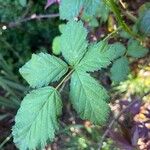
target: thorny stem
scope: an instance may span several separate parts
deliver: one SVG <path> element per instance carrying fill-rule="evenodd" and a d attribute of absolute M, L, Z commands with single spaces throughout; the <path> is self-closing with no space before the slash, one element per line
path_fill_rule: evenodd
<path fill-rule="evenodd" d="M 129 18 L 129 19 L 135 23 L 136 21 L 137 23 L 137 19 L 136 16 L 135 16 L 130 12 L 127 10 L 126 11 L 126 7 L 122 1 L 123 0 L 119 0 L 120 3 L 122 7 L 123 8 L 122 13 Z"/>

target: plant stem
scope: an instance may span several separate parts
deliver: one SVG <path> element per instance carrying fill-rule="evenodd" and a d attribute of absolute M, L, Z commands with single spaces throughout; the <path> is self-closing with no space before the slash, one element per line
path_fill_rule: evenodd
<path fill-rule="evenodd" d="M 132 21 L 135 23 L 136 21 L 137 23 L 137 17 L 133 15 L 130 11 L 126 10 L 126 7 L 122 1 L 123 0 L 119 0 L 120 3 L 123 9 L 122 8 L 122 13 L 126 16 Z"/>
<path fill-rule="evenodd" d="M 119 27 L 115 30 L 106 36 L 103 40 L 104 41 L 108 40 L 112 35 L 117 33 L 118 31 L 122 29 L 122 26 Z"/>
<path fill-rule="evenodd" d="M 31 16 L 26 18 L 20 19 L 14 22 L 11 22 L 5 25 L 9 28 L 15 27 L 21 24 L 22 23 L 23 23 L 33 20 L 38 20 L 43 19 L 54 18 L 59 17 L 59 14 L 39 14 L 41 15 L 32 14 Z"/>
<path fill-rule="evenodd" d="M 1 150 L 3 146 L 12 138 L 12 134 L 11 134 L 0 144 L 0 148 Z"/>
<path fill-rule="evenodd" d="M 130 28 L 123 19 L 122 16 L 121 11 L 118 6 L 114 0 L 104 0 L 104 1 L 108 7 L 110 7 L 112 11 L 116 17 L 116 19 L 120 25 L 120 27 L 121 25 L 123 29 L 133 37 L 139 41 L 141 42 L 142 40 L 140 36 L 141 35 L 139 35 L 136 33 L 131 30 L 133 29 L 130 29 Z"/>
<path fill-rule="evenodd" d="M 129 19 L 135 23 L 136 21 L 137 23 L 137 18 L 128 11 L 123 11 L 123 14 L 129 18 Z"/>
<path fill-rule="evenodd" d="M 104 133 L 99 144 L 98 143 L 99 147 L 98 145 L 98 150 L 101 150 L 103 143 L 103 142 L 108 134 L 110 130 L 113 126 L 115 122 L 119 119 L 124 112 L 126 112 L 126 110 L 127 110 L 132 106 L 136 103 L 134 102 L 138 102 L 136 101 L 132 101 L 129 105 L 118 114 L 116 118 L 115 116 L 112 121 L 110 123 L 107 129 Z"/>
<path fill-rule="evenodd" d="M 68 81 L 71 75 L 74 71 L 73 68 L 64 78 L 61 82 L 57 85 L 56 90 L 58 90 L 64 82 Z"/>

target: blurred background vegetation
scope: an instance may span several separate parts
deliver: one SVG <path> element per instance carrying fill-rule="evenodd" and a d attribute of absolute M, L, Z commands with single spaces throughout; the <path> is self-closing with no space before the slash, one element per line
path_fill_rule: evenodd
<path fill-rule="evenodd" d="M 60 34 L 58 27 L 63 23 L 58 17 L 42 19 L 36 19 L 19 23 L 22 20 L 35 15 L 56 14 L 59 12 L 57 3 L 51 6 L 51 7 L 45 10 L 46 0 L 0 0 L 0 144 L 0 149 L 7 150 L 15 150 L 16 148 L 12 141 L 11 132 L 11 128 L 14 123 L 14 117 L 22 99 L 26 93 L 30 90 L 26 82 L 21 77 L 18 70 L 26 61 L 30 59 L 32 53 L 45 52 L 52 53 L 52 42 L 55 37 Z M 110 91 L 112 99 L 111 103 L 112 113 L 110 120 L 114 114 L 115 115 L 132 100 L 136 100 L 137 102 L 126 114 L 121 117 L 119 121 L 115 123 L 107 138 L 103 144 L 103 150 L 134 149 L 148 150 L 150 145 L 150 137 L 145 133 L 150 133 L 150 98 L 148 95 L 144 96 L 143 95 L 150 90 L 150 56 L 149 54 L 145 57 L 138 60 L 131 60 L 131 73 L 126 81 L 122 82 L 118 85 L 114 85 L 109 78 L 109 73 L 104 70 L 94 73 L 93 76 L 102 81 L 103 85 Z M 62 127 L 57 137 L 53 143 L 47 147 L 55 150 L 60 149 L 75 150 L 86 149 L 95 150 L 104 132 L 107 128 L 107 124 L 105 127 L 94 126 L 89 122 L 80 120 L 67 101 L 67 92 L 68 86 L 66 86 L 62 93 L 65 107 L 63 111 L 63 115 L 61 119 L 61 123 Z M 93 26 L 90 30 L 91 31 L 90 35 L 91 41 L 95 38 L 100 39 L 108 33 L 112 32 L 116 23 L 114 15 L 108 11 L 105 11 L 101 13 L 102 19 L 94 20 L 89 24 Z M 130 11 L 138 18 L 138 10 L 147 0 L 133 0 L 127 1 L 127 0 L 122 3 L 127 5 L 126 8 Z M 128 35 L 121 31 L 120 34 L 115 37 L 110 39 L 111 43 L 115 41 L 122 41 L 126 46 Z M 129 19 L 126 16 L 125 19 L 129 25 L 134 26 L 136 25 Z M 150 43 L 149 38 L 145 38 L 146 45 L 149 49 Z M 139 128 L 138 124 L 142 124 L 142 128 Z M 137 133 L 137 129 L 141 131 Z M 142 99 L 144 101 L 137 101 Z"/>

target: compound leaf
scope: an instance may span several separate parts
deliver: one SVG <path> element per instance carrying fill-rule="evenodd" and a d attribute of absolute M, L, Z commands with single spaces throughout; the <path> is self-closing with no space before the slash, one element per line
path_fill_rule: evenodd
<path fill-rule="evenodd" d="M 110 112 L 107 102 L 109 98 L 109 97 L 105 89 L 94 79 L 88 74 L 79 70 L 74 72 L 71 78 L 70 91 L 70 98 L 73 105 L 73 106 L 82 119 L 86 119 L 89 120 L 95 124 L 99 124 L 101 125 L 106 122 L 107 118 L 108 120 L 109 110 Z"/>
<path fill-rule="evenodd" d="M 143 47 L 140 43 L 139 41 L 134 40 L 130 40 L 128 43 L 128 49 L 127 53 L 128 55 L 136 58 L 140 58 L 145 56 L 148 52 L 149 50 L 148 49 Z"/>
<path fill-rule="evenodd" d="M 57 118 L 61 113 L 62 109 L 62 103 L 60 97 L 58 93 L 54 88 L 50 87 L 45 87 L 33 91 L 30 93 L 24 98 L 20 108 L 17 113 L 15 120 L 15 124 L 13 128 L 13 133 L 14 141 L 19 149 L 24 150 L 28 150 L 26 149 L 32 150 L 37 148 L 42 149 L 46 146 L 47 142 L 51 141 L 54 139 L 56 131 L 59 129 Z"/>
<path fill-rule="evenodd" d="M 61 36 L 61 50 L 64 57 L 69 64 L 73 66 L 82 58 L 86 51 L 87 43 L 86 39 L 87 35 L 87 31 L 86 30 L 83 26 L 83 24 L 80 20 L 79 22 L 73 21 L 69 21 L 65 27 L 62 32 L 63 32 Z"/>
<path fill-rule="evenodd" d="M 130 71 L 129 67 L 129 63 L 127 58 L 126 57 L 122 57 L 122 58 L 117 59 L 114 63 L 110 71 L 111 71 L 111 78 L 114 82 L 118 82 L 117 83 L 122 81 L 126 79 L 128 74 L 129 74 L 129 69 Z"/>
<path fill-rule="evenodd" d="M 111 62 L 112 61 L 117 58 L 121 56 L 125 53 L 126 49 L 121 43 L 116 42 L 115 44 L 111 44 L 109 45 L 105 42 L 101 41 L 100 43 L 94 44 L 89 47 L 87 52 L 84 57 L 81 61 L 77 67 L 78 68 L 80 68 L 85 71 L 91 71 L 100 70 L 102 68 L 106 68 Z"/>
<path fill-rule="evenodd" d="M 38 53 L 40 54 L 33 54 L 31 60 L 29 61 L 19 70 L 24 79 L 29 83 L 31 87 L 41 87 L 45 85 L 47 85 L 51 82 L 59 80 L 63 75 L 67 72 L 68 68 L 67 64 L 60 59 L 54 56 L 52 56 L 48 54 L 42 53 Z"/>

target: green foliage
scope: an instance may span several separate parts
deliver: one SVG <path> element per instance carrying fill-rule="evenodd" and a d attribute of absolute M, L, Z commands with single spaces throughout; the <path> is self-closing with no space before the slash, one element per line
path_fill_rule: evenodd
<path fill-rule="evenodd" d="M 31 150 L 39 148 L 41 149 L 45 147 L 48 141 L 52 141 L 54 139 L 56 131 L 58 130 L 59 126 L 57 121 L 57 117 L 61 114 L 62 104 L 60 97 L 58 93 L 54 88 L 50 87 L 45 87 L 33 91 L 27 95 L 24 99 L 18 112 L 15 119 L 15 125 L 13 128 L 13 133 L 14 141 L 19 149 L 24 150 L 29 149 Z"/>
<path fill-rule="evenodd" d="M 130 69 L 129 68 L 129 63 L 127 58 L 126 57 L 122 57 L 118 59 L 113 63 L 113 64 L 111 68 L 111 78 L 114 82 L 118 82 L 117 83 L 122 81 L 126 79 Z"/>
<path fill-rule="evenodd" d="M 87 17 L 91 17 L 95 15 L 99 5 L 99 0 L 73 0 L 75 1 L 67 0 L 62 0 L 60 3 L 60 17 L 61 19 L 65 19 L 70 20 L 76 17 L 78 17 L 79 14 L 82 10 L 83 8 L 83 16 Z"/>
<path fill-rule="evenodd" d="M 60 18 L 63 19 L 71 20 L 74 19 L 74 18 L 79 16 L 81 12 L 81 18 L 86 21 L 90 21 L 94 18 L 92 17 L 101 17 L 102 19 L 102 21 L 106 21 L 106 20 L 108 16 L 109 10 L 103 2 L 102 0 L 72 0 L 74 1 L 68 0 L 62 0 L 60 3 L 60 9 L 59 7 L 60 14 Z"/>
<path fill-rule="evenodd" d="M 63 32 L 63 31 L 65 28 L 65 24 L 60 24 L 59 26 L 59 30 L 62 34 Z"/>
<path fill-rule="evenodd" d="M 89 23 L 89 26 L 92 27 L 98 27 L 99 25 L 99 23 L 97 19 L 96 18 L 92 18 Z"/>
<path fill-rule="evenodd" d="M 150 9 L 146 11 L 142 17 L 140 21 L 139 26 L 141 32 L 148 36 L 150 36 Z"/>
<path fill-rule="evenodd" d="M 61 19 L 65 19 L 70 20 L 78 16 L 80 11 L 82 8 L 83 1 L 81 0 L 73 0 L 75 1 L 67 0 L 62 0 L 60 3 L 59 11 L 60 13 L 60 17 Z"/>
<path fill-rule="evenodd" d="M 136 25 L 137 30 L 140 31 L 141 36 L 147 37 L 145 36 L 150 36 L 150 24 L 149 26 L 150 22 L 149 23 L 150 17 L 149 18 L 150 13 L 150 2 L 146 2 L 140 6 L 138 10 L 138 17 L 135 25 Z"/>
<path fill-rule="evenodd" d="M 117 42 L 113 44 L 108 44 L 105 39 L 97 43 L 89 43 L 88 38 L 88 29 L 84 28 L 83 22 L 88 26 L 97 27 L 100 22 L 107 20 L 109 13 L 109 9 L 102 0 L 61 0 L 59 9 L 60 13 L 60 18 L 64 20 L 70 20 L 65 24 L 59 25 L 61 36 L 58 36 L 53 40 L 52 51 L 56 55 L 62 54 L 66 62 L 55 56 L 48 54 L 46 50 L 38 54 L 33 54 L 31 59 L 19 70 L 24 79 L 29 83 L 32 88 L 39 88 L 32 91 L 25 97 L 17 114 L 15 120 L 15 125 L 13 128 L 14 141 L 18 148 L 25 150 L 40 149 L 44 148 L 48 143 L 53 141 L 58 130 L 59 130 L 58 117 L 61 114 L 62 104 L 58 90 L 64 84 L 71 78 L 69 96 L 70 94 L 70 100 L 74 108 L 82 119 L 88 120 L 97 125 L 103 125 L 108 119 L 110 113 L 110 109 L 108 103 L 110 99 L 106 90 L 100 83 L 90 76 L 89 72 L 100 70 L 107 67 L 112 64 L 111 70 L 111 78 L 113 81 L 118 83 L 126 79 L 129 72 L 129 61 L 125 55 L 140 58 L 146 55 L 148 51 L 148 49 L 142 47 L 138 41 L 129 41 L 127 50 L 121 43 Z M 47 20 L 48 23 L 42 23 L 42 20 L 39 24 L 33 23 L 25 24 L 23 29 L 16 33 L 16 30 L 12 30 L 8 37 L 3 37 L 0 41 L 5 41 L 7 46 L 3 49 L 5 50 L 10 49 L 9 57 L 13 51 L 16 57 L 20 63 L 17 68 L 27 59 L 31 52 L 31 49 L 37 49 L 41 51 L 46 46 L 49 48 L 48 38 L 51 42 L 56 33 L 57 36 L 57 29 L 51 37 L 52 32 L 48 29 L 54 28 L 53 23 L 49 26 L 52 21 Z M 16 96 L 11 89 L 19 89 L 22 93 L 27 91 L 23 87 L 13 81 L 0 77 L 0 82 L 1 86 L 9 91 L 17 100 L 21 98 L 21 96 Z M 118 21 L 123 28 L 130 33 L 130 36 L 126 35 L 129 39 L 133 34 L 123 20 L 119 10 L 113 0 L 105 1 L 115 14 Z M 4 103 L 5 99 L 0 98 L 0 105 L 10 105 L 9 108 L 13 108 L 19 105 L 17 101 L 11 106 L 11 102 Z M 83 148 L 87 148 L 89 143 L 84 138 L 80 138 L 78 142 Z M 33 13 L 40 14 L 42 8 L 37 6 L 35 1 L 34 8 L 28 11 Z M 20 3 L 24 7 L 31 1 L 18 0 L 16 4 Z M 47 86 L 53 82 L 56 82 L 56 88 Z M 143 22 L 145 21 L 146 27 L 143 32 L 148 31 L 148 24 L 143 18 Z M 27 57 L 23 60 L 20 59 L 20 53 Z M 11 73 L 11 75 L 6 73 L 9 78 L 15 78 Z M 78 16 L 82 21 L 76 21 Z M 11 18 L 3 18 L 1 20 L 8 20 Z M 56 27 L 61 22 L 56 22 Z M 23 31 L 28 31 L 29 36 Z M 0 14 L 4 12 L 4 10 L 0 10 Z M 21 5 L 18 12 L 22 10 Z M 30 47 L 26 45 L 33 43 Z M 26 56 L 25 50 L 29 52 Z M 10 59 L 9 63 L 15 61 Z M 40 38 L 37 35 L 37 28 Z M 59 81 L 64 75 L 64 77 L 59 83 Z M 43 1 L 38 2 L 42 5 Z M 13 48 L 14 44 L 17 50 Z M 100 16 L 102 20 L 98 20 Z M 32 25 L 36 26 L 34 29 Z M 18 40 L 16 43 L 16 36 Z M 13 44 L 9 45 L 12 41 Z"/>
<path fill-rule="evenodd" d="M 61 49 L 60 45 L 61 41 L 59 40 L 61 40 L 60 36 L 58 36 L 54 38 L 52 48 L 53 52 L 55 55 L 59 55 L 61 53 Z"/>
<path fill-rule="evenodd" d="M 20 15 L 21 12 L 23 7 L 21 6 L 19 0 L 16 0 L 12 2 L 11 0 L 4 0 L 6 1 L 0 0 L 0 7 L 1 5 L 0 10 L 0 18 L 1 22 L 4 22 L 9 20 L 10 21 L 11 21 L 16 18 L 16 17 Z"/>
<path fill-rule="evenodd" d="M 106 90 L 96 81 L 85 72 L 79 64 L 91 48 L 97 50 L 97 45 L 106 46 L 102 44 L 94 44 L 90 46 L 90 49 L 88 49 L 88 43 L 86 39 L 87 37 L 87 32 L 83 25 L 82 21 L 69 21 L 62 32 L 61 39 L 61 50 L 63 55 L 67 62 L 71 65 L 73 74 L 69 73 L 66 76 L 58 85 L 55 89 L 51 87 L 47 87 L 38 89 L 33 91 L 25 97 L 18 112 L 16 116 L 15 122 L 15 126 L 13 128 L 14 141 L 20 149 L 35 149 L 39 147 L 42 148 L 46 145 L 47 141 L 53 141 L 55 133 L 58 129 L 57 117 L 60 113 L 61 103 L 57 90 L 68 77 L 71 74 L 70 94 L 70 98 L 74 108 L 78 113 L 82 119 L 86 119 L 89 120 L 95 124 L 100 125 L 104 124 L 107 120 L 109 115 L 110 110 L 108 104 L 109 97 Z M 67 64 L 60 59 L 54 56 L 44 53 L 38 54 L 33 54 L 31 60 L 26 63 L 20 70 L 21 75 L 25 78 L 32 87 L 39 87 L 47 85 L 53 81 L 57 81 L 67 72 L 68 68 Z M 121 55 L 125 51 L 122 49 L 120 49 L 121 53 L 116 54 L 117 48 L 113 45 L 107 46 L 112 49 L 106 52 L 106 57 L 111 56 L 111 50 L 114 54 L 113 59 L 115 59 Z M 101 49 L 99 49 L 99 53 L 101 54 Z M 86 58 L 87 63 L 89 58 Z M 111 57 L 110 57 L 109 61 L 111 61 Z M 119 43 L 116 44 L 118 47 Z"/>
<path fill-rule="evenodd" d="M 82 6 L 82 8 L 81 8 L 79 13 L 83 10 L 81 17 L 83 20 L 88 21 L 89 21 L 93 18 L 97 16 L 97 13 L 99 9 L 101 3 L 99 2 L 102 0 L 81 0 L 83 1 Z"/>
<path fill-rule="evenodd" d="M 20 3 L 24 8 L 27 4 L 27 0 L 19 0 Z"/>
<path fill-rule="evenodd" d="M 89 47 L 87 52 L 84 57 L 80 62 L 78 66 L 79 67 L 83 70 L 86 71 L 93 71 L 100 70 L 102 68 L 106 68 L 112 61 L 121 56 L 125 53 L 126 49 L 121 43 L 109 44 L 109 45 L 105 42 L 101 41 L 100 43 L 94 44 Z"/>
<path fill-rule="evenodd" d="M 81 60 L 83 56 L 86 51 L 87 43 L 86 39 L 87 35 L 87 30 L 83 27 L 83 23 L 81 21 L 77 22 L 75 21 L 71 21 L 67 23 L 67 24 L 62 32 L 61 39 L 61 50 L 64 57 L 69 64 L 73 66 Z"/>
<path fill-rule="evenodd" d="M 128 48 L 126 49 L 128 49 L 127 53 L 128 55 L 136 58 L 140 58 L 145 56 L 148 52 L 149 50 L 148 49 L 143 47 L 140 43 L 139 41 L 133 40 L 131 39 L 128 43 Z"/>
<path fill-rule="evenodd" d="M 76 70 L 73 75 L 72 74 L 70 89 L 71 87 L 70 98 L 73 105 L 73 106 L 78 113 L 82 119 L 87 119 L 91 121 L 95 124 L 101 124 L 101 125 L 107 121 L 109 114 L 110 109 L 109 108 L 106 101 L 110 98 L 109 97 L 105 89 L 96 81 L 88 74 L 78 70 Z"/>
<path fill-rule="evenodd" d="M 98 8 L 97 15 L 99 17 L 100 17 L 102 22 L 106 22 L 108 18 L 110 10 L 108 6 L 107 8 L 107 6 L 104 1 L 105 0 L 100 0 L 100 4 Z"/>
<path fill-rule="evenodd" d="M 123 29 L 131 35 L 134 36 L 134 34 L 128 26 L 124 21 L 122 17 L 121 11 L 115 1 L 116 0 L 104 0 L 105 4 L 107 4 L 108 7 L 109 5 L 109 7 L 115 15 L 115 16 L 117 20 L 120 25 L 120 27 L 121 25 Z"/>
<path fill-rule="evenodd" d="M 41 87 L 47 85 L 51 82 L 57 81 L 66 73 L 68 69 L 67 64 L 66 64 L 60 59 L 54 56 L 52 56 L 48 54 L 41 53 L 39 54 L 33 54 L 31 60 L 29 61 L 19 70 L 24 79 L 29 83 L 31 87 Z"/>

